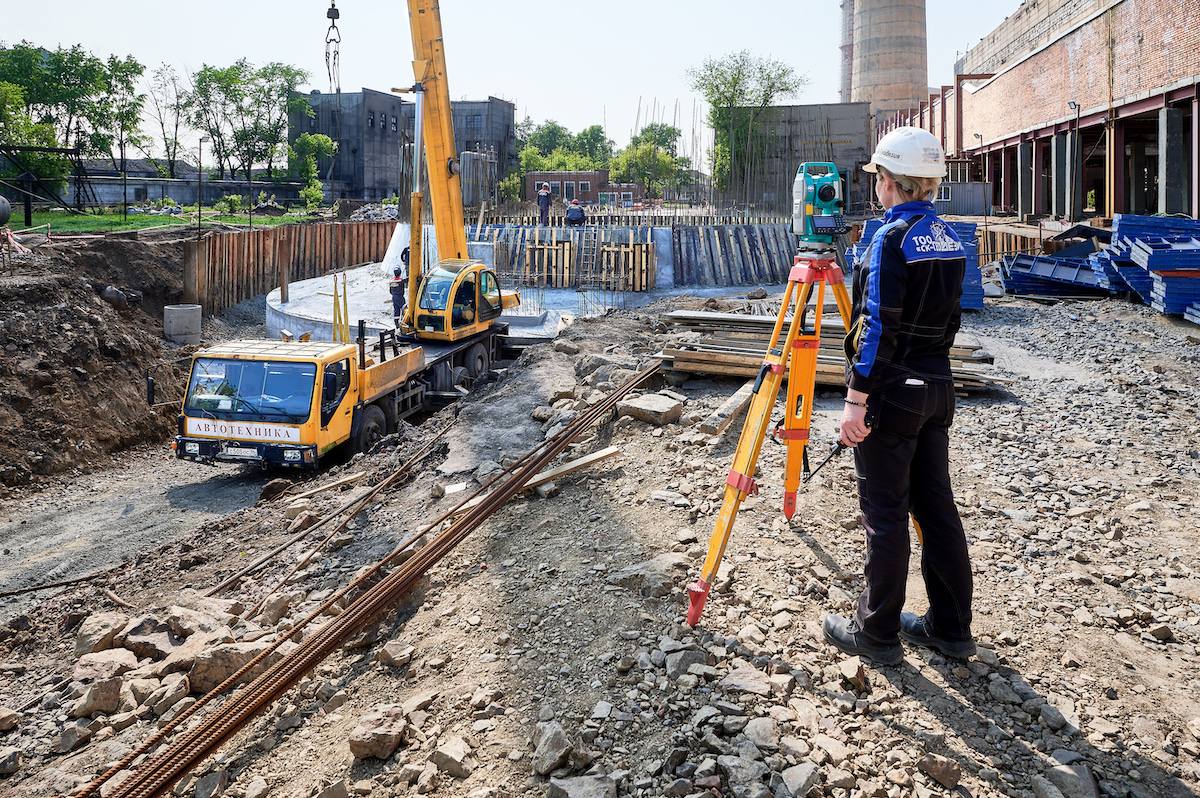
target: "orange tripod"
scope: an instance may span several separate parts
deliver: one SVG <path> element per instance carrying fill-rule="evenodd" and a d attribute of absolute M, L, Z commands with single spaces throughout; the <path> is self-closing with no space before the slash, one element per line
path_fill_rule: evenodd
<path fill-rule="evenodd" d="M 698 580 L 688 586 L 689 604 L 687 623 L 694 626 L 698 622 L 718 572 L 740 506 L 747 496 L 758 493 L 754 475 L 785 371 L 788 375 L 787 398 L 783 419 L 773 432 L 774 437 L 787 447 L 784 487 L 784 514 L 789 519 L 795 514 L 797 493 L 804 475 L 809 471 L 807 449 L 810 436 L 814 392 L 826 287 L 831 291 L 846 329 L 850 328 L 851 303 L 842 272 L 830 248 L 802 251 L 796 256 L 766 353 L 755 382 L 751 402 L 727 479 L 722 503 L 710 540 L 707 556 Z M 813 327 L 804 329 L 809 300 L 814 294 Z"/>

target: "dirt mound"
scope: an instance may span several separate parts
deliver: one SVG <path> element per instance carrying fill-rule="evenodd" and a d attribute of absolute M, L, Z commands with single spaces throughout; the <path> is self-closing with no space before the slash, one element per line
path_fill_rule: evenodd
<path fill-rule="evenodd" d="M 132 290 L 141 294 L 143 309 L 156 316 L 160 315 L 163 305 L 180 303 L 183 292 L 183 240 L 147 241 L 106 237 L 82 241 L 70 241 L 52 244 L 38 248 L 38 253 L 51 259 L 55 271 L 75 274 L 89 278 L 92 282 L 110 284 L 128 292 Z"/>
<path fill-rule="evenodd" d="M 114 451 L 141 442 L 161 439 L 170 430 L 170 420 L 151 411 L 145 403 L 143 374 L 146 368 L 162 359 L 158 329 L 148 314 L 131 303 L 125 294 L 106 290 L 108 281 L 93 281 L 82 275 L 62 274 L 42 260 L 33 273 L 0 278 L 0 380 L 0 466 L 0 485 L 23 486 L 38 476 L 62 472 L 97 460 Z M 136 277 L 111 281 L 136 285 Z"/>

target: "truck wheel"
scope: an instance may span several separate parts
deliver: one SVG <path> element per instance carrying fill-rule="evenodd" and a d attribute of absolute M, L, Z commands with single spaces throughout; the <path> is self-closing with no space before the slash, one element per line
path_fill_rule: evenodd
<path fill-rule="evenodd" d="M 363 418 L 359 427 L 355 443 L 355 451 L 360 452 L 367 452 L 386 435 L 387 425 L 386 417 L 383 410 L 376 405 L 370 405 L 363 409 Z"/>
<path fill-rule="evenodd" d="M 464 364 L 471 379 L 478 379 L 488 373 L 490 369 L 490 356 L 487 348 L 482 343 L 477 343 L 468 350 L 465 359 Z"/>

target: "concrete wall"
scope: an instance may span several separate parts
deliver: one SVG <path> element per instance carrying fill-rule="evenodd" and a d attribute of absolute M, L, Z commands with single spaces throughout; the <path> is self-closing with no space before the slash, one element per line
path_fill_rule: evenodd
<path fill-rule="evenodd" d="M 928 100 L 928 67 L 925 0 L 855 0 L 855 17 L 853 33 L 853 64 L 851 98 L 854 102 L 869 102 L 877 116 L 917 107 L 918 102 Z"/>
<path fill-rule="evenodd" d="M 870 158 L 872 125 L 869 105 L 865 103 L 846 103 L 768 107 L 762 114 L 759 123 L 765 143 L 765 154 L 761 201 L 768 209 L 790 214 L 792 186 L 798 166 L 803 162 L 833 160 L 848 181 L 850 204 L 866 201 L 870 186 L 860 168 Z"/>
<path fill-rule="evenodd" d="M 314 112 L 313 116 L 293 112 L 289 118 L 289 144 L 303 133 L 324 133 L 340 143 L 333 161 L 332 179 L 327 187 L 328 197 L 376 200 L 411 192 L 411 145 L 415 120 L 415 106 L 392 94 L 364 88 L 357 92 L 342 92 L 341 96 L 318 92 L 302 95 Z M 516 167 L 515 128 L 515 107 L 507 101 L 492 97 L 482 101 L 451 101 L 456 143 L 458 151 L 495 151 L 500 178 Z M 318 165 L 323 179 L 328 172 L 331 159 L 320 159 Z"/>
<path fill-rule="evenodd" d="M 159 201 L 168 197 L 180 204 L 195 204 L 198 186 L 195 178 L 187 180 L 156 178 L 139 178 L 129 177 L 128 182 L 128 202 L 132 205 L 150 201 Z M 205 179 L 203 183 L 204 203 L 209 205 L 227 195 L 249 196 L 251 190 L 256 199 L 261 191 L 274 196 L 280 204 L 298 200 L 299 183 L 273 184 L 255 182 L 252 186 L 245 181 L 218 181 Z M 89 182 L 99 205 L 120 205 L 125 195 L 125 188 L 120 177 L 90 177 Z M 59 195 L 71 203 L 75 197 L 74 177 L 70 177 L 66 188 Z"/>
<path fill-rule="evenodd" d="M 956 73 L 961 74 L 995 73 L 1012 61 L 1045 44 L 1058 32 L 1107 5 L 1112 0 L 1022 0 L 1015 11 L 956 62 Z"/>
<path fill-rule="evenodd" d="M 1200 0 L 1123 0 L 1093 19 L 1068 31 L 1048 46 L 1008 66 L 1006 70 L 976 90 L 964 92 L 964 146 L 974 146 L 973 132 L 982 133 L 984 143 L 1073 116 L 1067 107 L 1067 100 L 1080 101 L 1085 115 L 1144 95 L 1200 73 Z"/>

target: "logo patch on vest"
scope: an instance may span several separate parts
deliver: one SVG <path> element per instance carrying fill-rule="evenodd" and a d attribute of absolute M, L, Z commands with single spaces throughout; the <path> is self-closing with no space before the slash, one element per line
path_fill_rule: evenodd
<path fill-rule="evenodd" d="M 929 235 L 915 235 L 910 239 L 917 254 L 940 253 L 962 253 L 961 244 L 941 221 L 934 221 L 929 226 Z"/>

